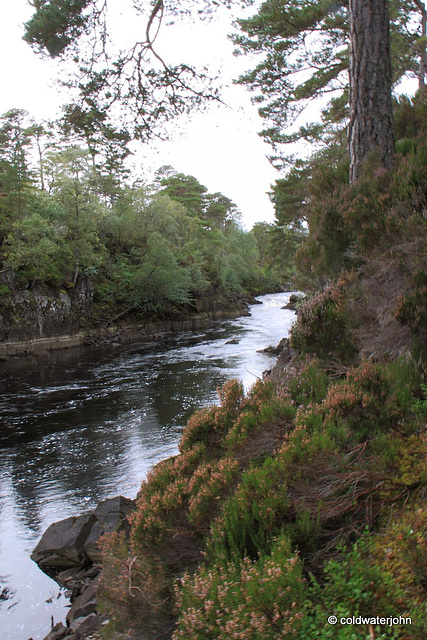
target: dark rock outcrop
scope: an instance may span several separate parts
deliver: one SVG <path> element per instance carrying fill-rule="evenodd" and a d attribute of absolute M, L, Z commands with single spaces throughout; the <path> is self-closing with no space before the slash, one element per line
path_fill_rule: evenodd
<path fill-rule="evenodd" d="M 105 616 L 98 615 L 96 595 L 100 571 L 101 555 L 98 544 L 103 534 L 118 531 L 129 535 L 130 527 L 128 519 L 135 507 L 135 501 L 119 496 L 101 502 L 94 511 L 75 517 L 71 517 L 53 524 L 47 529 L 31 556 L 41 569 L 49 574 L 63 587 L 67 589 L 71 604 L 66 619 L 67 627 L 62 623 L 55 625 L 44 640 L 60 640 L 65 637 L 69 640 L 81 640 L 93 637 L 105 621 Z"/>
<path fill-rule="evenodd" d="M 276 381 L 284 369 L 288 367 L 296 353 L 296 351 L 290 346 L 290 342 L 288 338 L 283 338 L 280 342 L 276 349 L 276 356 L 278 352 L 278 356 L 276 362 L 273 368 L 264 372 L 264 377 L 272 381 Z"/>
<path fill-rule="evenodd" d="M 91 561 L 84 548 L 85 543 L 97 520 L 93 514 L 87 514 L 76 517 L 71 517 L 51 525 L 46 531 L 31 555 L 31 559 L 37 563 L 43 569 L 61 570 L 70 567 L 90 565 Z"/>
<path fill-rule="evenodd" d="M 45 532 L 31 555 L 31 559 L 37 563 L 42 569 L 54 574 L 71 567 L 85 567 L 101 561 L 101 557 L 98 547 L 99 540 L 102 535 L 113 531 L 129 531 L 129 524 L 127 518 L 134 508 L 134 502 L 130 499 L 120 496 L 102 501 L 96 509 L 92 512 L 75 517 L 71 517 L 52 524 Z"/>

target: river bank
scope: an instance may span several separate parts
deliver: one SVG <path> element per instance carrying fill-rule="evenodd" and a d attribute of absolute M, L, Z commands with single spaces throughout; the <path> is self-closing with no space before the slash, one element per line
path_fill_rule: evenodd
<path fill-rule="evenodd" d="M 212 292 L 211 296 L 196 300 L 194 306 L 185 306 L 169 310 L 161 319 L 154 316 L 145 317 L 131 312 L 121 311 L 111 318 L 102 320 L 93 318 L 93 289 L 88 281 L 83 281 L 73 292 L 59 291 L 37 286 L 30 290 L 17 291 L 12 295 L 2 299 L 0 305 L 0 361 L 13 357 L 38 356 L 42 357 L 53 351 L 74 348 L 86 345 L 103 345 L 115 343 L 125 344 L 133 341 L 148 342 L 161 341 L 174 334 L 190 331 L 199 331 L 208 327 L 213 323 L 246 315 L 250 304 L 254 304 L 255 300 L 249 296 L 227 295 Z"/>
<path fill-rule="evenodd" d="M 46 573 L 51 576 L 66 593 L 70 600 L 70 608 L 66 617 L 66 624 L 59 622 L 55 625 L 52 617 L 52 628 L 43 640 L 97 640 L 102 626 L 108 624 L 110 618 L 99 610 L 97 595 L 98 586 L 102 577 L 102 555 L 100 545 L 103 535 L 114 533 L 121 535 L 128 545 L 130 532 L 130 517 L 136 511 L 137 501 L 119 496 L 100 502 L 94 510 L 73 516 L 52 524 L 45 532 L 31 555 L 31 559 Z M 276 379 L 291 361 L 295 353 L 291 348 L 287 338 L 283 338 L 276 347 L 268 347 L 262 351 L 278 357 L 273 368 L 265 372 L 266 379 L 271 380 Z"/>
<path fill-rule="evenodd" d="M 275 346 L 287 332 L 295 316 L 294 312 L 283 309 L 291 293 L 264 295 L 258 304 L 250 307 L 251 315 L 214 323 L 204 330 L 173 335 L 165 341 L 122 343 L 112 342 L 103 346 L 90 345 L 50 352 L 49 357 L 10 358 L 2 364 L 3 392 L 0 398 L 0 506 L 2 513 L 0 524 L 0 560 L 2 567 L 0 586 L 8 597 L 0 603 L 0 625 L 9 640 L 41 640 L 49 631 L 53 615 L 55 623 L 65 622 L 68 602 L 56 583 L 38 569 L 29 557 L 43 533 L 53 522 L 95 509 L 99 503 L 118 494 L 131 498 L 135 497 L 148 470 L 159 461 L 176 454 L 183 427 L 195 410 L 218 402 L 217 390 L 229 378 L 239 378 L 248 389 L 276 361 L 271 354 L 262 352 L 267 346 Z"/>

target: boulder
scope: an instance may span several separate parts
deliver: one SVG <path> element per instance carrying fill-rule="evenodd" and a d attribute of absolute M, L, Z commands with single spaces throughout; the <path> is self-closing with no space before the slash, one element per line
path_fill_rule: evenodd
<path fill-rule="evenodd" d="M 90 565 L 91 561 L 83 546 L 97 520 L 96 516 L 92 514 L 87 514 L 76 517 L 71 517 L 51 525 L 44 534 L 31 555 L 31 559 L 37 563 L 43 569 L 60 571 L 70 567 Z"/>
<path fill-rule="evenodd" d="M 128 518 L 135 508 L 135 501 L 121 496 L 119 496 L 105 500 L 99 504 L 93 513 L 97 519 L 97 521 L 89 534 L 84 546 L 86 553 L 94 564 L 101 562 L 102 558 L 98 543 L 102 535 L 106 533 L 117 532 L 124 532 L 127 536 L 130 532 L 130 526 Z"/>
<path fill-rule="evenodd" d="M 101 554 L 98 548 L 99 539 L 105 533 L 115 531 L 129 533 L 130 529 L 128 517 L 135 507 L 135 501 L 119 496 L 101 502 L 93 512 L 74 517 L 67 518 L 50 526 L 46 531 L 31 555 L 31 557 L 42 569 L 55 574 L 72 567 L 85 567 L 101 562 Z"/>
<path fill-rule="evenodd" d="M 259 353 L 265 353 L 267 354 L 276 356 L 280 354 L 284 349 L 288 348 L 289 344 L 289 340 L 286 338 L 282 338 L 276 347 L 270 346 L 267 347 L 261 350 L 256 351 Z"/>
<path fill-rule="evenodd" d="M 86 640 L 90 634 L 94 633 L 100 629 L 105 618 L 93 613 L 88 616 L 76 619 L 71 625 L 72 632 L 76 634 L 77 638 Z"/>
<path fill-rule="evenodd" d="M 304 296 L 300 294 L 301 295 L 295 294 L 291 294 L 289 298 L 288 303 L 282 308 L 285 309 L 295 311 L 297 310 L 299 304 L 304 298 Z"/>

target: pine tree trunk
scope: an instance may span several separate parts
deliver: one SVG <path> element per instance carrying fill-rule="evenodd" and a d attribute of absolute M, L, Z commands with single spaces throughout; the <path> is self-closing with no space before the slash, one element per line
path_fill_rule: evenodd
<path fill-rule="evenodd" d="M 378 151 L 383 166 L 390 167 L 394 152 L 394 142 L 391 91 L 392 80 L 391 73 L 389 27 L 388 0 L 350 0 L 350 100 L 349 146 L 350 164 L 350 182 L 354 183 L 359 176 L 363 162 L 372 151 Z"/>

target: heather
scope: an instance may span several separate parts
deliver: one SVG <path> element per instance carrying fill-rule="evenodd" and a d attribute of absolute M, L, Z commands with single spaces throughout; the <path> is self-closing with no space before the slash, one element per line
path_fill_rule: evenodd
<path fill-rule="evenodd" d="M 425 98 L 414 101 L 402 100 L 396 111 L 397 150 L 393 168 L 385 171 L 373 153 L 355 185 L 344 184 L 341 156 L 328 168 L 320 152 L 297 184 L 310 233 L 296 252 L 297 281 L 306 293 L 290 335 L 288 355 L 246 393 L 237 379 L 227 382 L 219 392 L 218 404 L 194 413 L 183 432 L 179 455 L 156 466 L 142 484 L 129 541 L 112 537 L 105 541 L 101 602 L 112 618 L 104 633 L 116 639 L 257 640 L 288 638 L 353 640 L 384 639 L 421 640 L 427 636 L 427 529 L 426 506 L 427 470 L 426 300 L 427 242 L 425 215 L 427 204 L 427 159 L 424 128 Z M 409 617 L 412 623 L 393 626 L 373 621 L 358 625 L 328 624 L 328 617 Z"/>
<path fill-rule="evenodd" d="M 118 638 L 239 638 L 369 638 L 368 626 L 335 628 L 326 624 L 327 615 L 406 615 L 414 620 L 412 626 L 375 629 L 375 638 L 425 638 L 425 604 L 427 571 L 425 497 L 427 478 L 423 387 L 415 363 L 402 361 L 380 364 L 365 360 L 348 367 L 342 374 L 328 373 L 325 361 L 302 357 L 295 359 L 292 377 L 285 371 L 276 383 L 258 381 L 246 396 L 239 381 L 230 381 L 220 390 L 220 404 L 194 414 L 183 433 L 180 454 L 157 465 L 142 484 L 129 542 L 111 537 L 104 547 L 103 606 L 115 612 L 106 633 Z"/>

